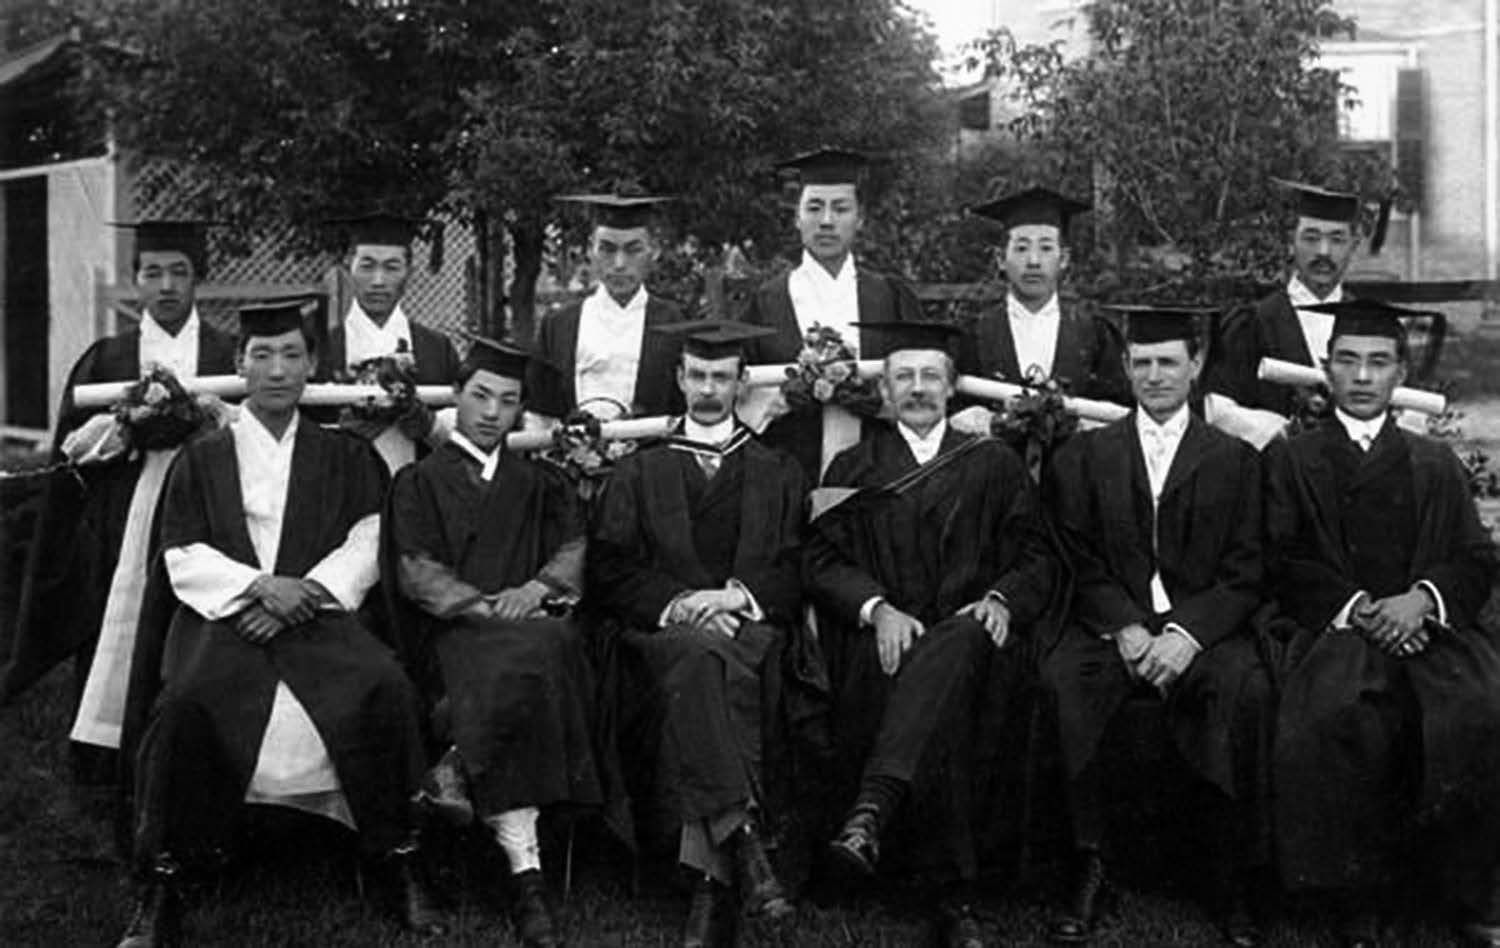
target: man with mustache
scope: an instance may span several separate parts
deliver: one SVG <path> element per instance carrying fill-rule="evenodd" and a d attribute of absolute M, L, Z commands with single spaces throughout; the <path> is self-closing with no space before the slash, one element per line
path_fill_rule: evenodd
<path fill-rule="evenodd" d="M 1430 893 L 1447 899 L 1472 944 L 1500 945 L 1500 813 L 1500 654 L 1492 630 L 1478 620 L 1498 574 L 1495 545 L 1475 509 L 1464 467 L 1448 445 L 1398 427 L 1389 413 L 1391 394 L 1406 378 L 1407 334 L 1401 319 L 1427 315 L 1361 299 L 1320 307 L 1333 320 L 1325 370 L 1336 407 L 1334 419 L 1266 450 L 1266 523 L 1269 589 L 1280 612 L 1271 628 L 1287 645 L 1274 768 L 1279 865 L 1290 887 L 1331 892 L 1340 902 L 1342 944 L 1369 948 L 1379 943 L 1381 921 L 1404 883 L 1435 880 Z M 1416 851 L 1428 853 L 1436 862 L 1410 864 Z"/>
<path fill-rule="evenodd" d="M 756 342 L 749 352 L 753 364 L 794 362 L 803 348 L 804 335 L 816 324 L 837 330 L 856 357 L 868 347 L 859 323 L 914 320 L 920 318 L 920 302 L 907 282 L 858 263 L 852 249 L 865 220 L 861 188 L 866 156 L 849 150 L 825 148 L 784 161 L 777 167 L 797 173 L 800 182 L 794 220 L 803 246 L 800 264 L 760 286 L 752 297 L 745 321 L 771 328 L 775 334 Z M 785 449 L 797 459 L 810 483 L 815 483 L 835 454 L 858 441 L 866 422 L 840 409 L 825 410 L 815 405 L 794 410 L 772 420 L 762 433 L 767 443 Z"/>
<path fill-rule="evenodd" d="M 1316 367 L 1324 358 L 1334 317 L 1316 310 L 1318 304 L 1338 303 L 1347 297 L 1341 281 L 1362 239 L 1360 222 L 1362 203 L 1358 195 L 1303 184 L 1280 182 L 1295 195 L 1297 216 L 1289 238 L 1292 271 L 1285 286 L 1226 320 L 1208 368 L 1206 389 L 1232 399 L 1243 407 L 1269 410 L 1288 417 L 1296 411 L 1297 389 L 1256 379 L 1260 360 L 1265 357 Z M 1372 252 L 1377 252 L 1384 235 L 1377 233 L 1372 240 Z"/>
<path fill-rule="evenodd" d="M 535 371 L 530 383 L 530 410 L 547 417 L 564 418 L 580 407 L 606 420 L 623 412 L 639 416 L 678 414 L 682 411 L 681 392 L 672 384 L 675 347 L 669 338 L 651 330 L 686 318 L 678 304 L 649 291 L 645 284 L 662 249 L 653 228 L 658 207 L 669 199 L 644 195 L 588 194 L 563 196 L 557 200 L 582 205 L 594 214 L 589 243 L 589 266 L 598 285 L 590 295 L 538 320 L 537 356 L 550 368 Z"/>
<path fill-rule="evenodd" d="M 745 916 L 784 919 L 794 909 L 767 856 L 765 833 L 773 818 L 765 763 L 780 705 L 776 674 L 790 629 L 801 617 L 799 557 L 805 487 L 799 468 L 786 454 L 761 444 L 733 413 L 745 386 L 745 345 L 769 331 L 739 323 L 700 320 L 665 328 L 682 342 L 676 380 L 688 411 L 667 441 L 623 458 L 606 487 L 589 546 L 588 589 L 598 611 L 618 619 L 602 626 L 617 650 L 618 698 L 619 744 L 645 838 L 669 837 L 677 846 L 678 861 L 695 875 L 695 887 L 682 942 L 688 948 L 731 944 L 736 903 Z"/>
<path fill-rule="evenodd" d="M 1194 310 L 1145 306 L 1128 308 L 1125 365 L 1138 405 L 1128 417 L 1072 438 L 1054 457 L 1047 485 L 1047 502 L 1074 574 L 1069 622 L 1041 667 L 1044 692 L 1055 709 L 1065 768 L 1064 800 L 1072 831 L 1073 877 L 1068 898 L 1049 929 L 1052 940 L 1066 944 L 1090 941 L 1110 901 L 1105 817 L 1113 759 L 1101 749 L 1111 722 L 1133 694 L 1162 701 L 1174 748 L 1194 773 L 1194 811 L 1204 813 L 1203 865 L 1212 884 L 1208 893 L 1227 943 L 1248 948 L 1260 940 L 1245 898 L 1248 870 L 1267 859 L 1259 789 L 1270 718 L 1269 680 L 1248 620 L 1259 601 L 1261 569 L 1260 464 L 1253 447 L 1208 425 L 1190 411 L 1189 398 L 1202 369 L 1204 343 Z"/>
<path fill-rule="evenodd" d="M 109 612 L 110 596 L 119 599 L 129 587 L 138 590 L 145 581 L 145 547 L 161 479 L 159 473 L 149 486 L 150 496 L 137 500 L 139 525 L 131 523 L 130 513 L 148 458 L 144 453 L 65 471 L 49 482 L 23 581 L 23 599 L 9 661 L 0 667 L 0 700 L 14 696 L 68 655 L 78 656 L 78 691 L 85 699 L 71 736 L 75 777 L 84 783 L 113 782 L 115 751 L 119 746 L 120 708 L 114 697 L 122 698 L 137 615 L 128 610 Z M 56 420 L 53 453 L 59 458 L 66 437 L 102 410 L 76 408 L 72 392 L 80 384 L 134 381 L 153 366 L 162 366 L 184 383 L 199 375 L 232 375 L 235 362 L 233 338 L 201 319 L 196 303 L 197 286 L 206 274 L 205 224 L 196 221 L 146 220 L 114 225 L 133 231 L 132 273 L 141 308 L 139 325 L 95 342 L 81 356 L 67 378 Z M 123 558 L 132 574 L 117 576 Z"/>
<path fill-rule="evenodd" d="M 561 943 L 546 899 L 537 824 L 544 811 L 576 807 L 596 808 L 603 801 L 592 746 L 594 684 L 580 628 L 563 614 L 582 592 L 585 539 L 583 519 L 575 489 L 561 470 L 507 451 L 502 441 L 520 419 L 529 358 L 525 352 L 479 337 L 455 379 L 458 425 L 446 443 L 396 477 L 385 523 L 388 578 L 422 615 L 404 624 L 408 668 L 427 668 L 435 651 L 453 748 L 444 759 L 503 852 L 510 866 L 518 939 L 529 948 L 550 948 Z"/>
<path fill-rule="evenodd" d="M 896 415 L 894 423 L 877 423 L 868 438 L 838 455 L 828 469 L 819 498 L 843 498 L 814 519 L 803 562 L 811 599 L 817 610 L 817 633 L 798 645 L 798 654 L 815 654 L 825 670 L 832 745 L 825 770 L 839 785 L 831 789 L 848 814 L 827 851 L 836 864 L 864 877 L 878 871 L 884 838 L 898 826 L 911 836 L 905 855 L 914 868 L 928 869 L 944 884 L 934 900 L 944 945 L 977 948 L 985 943 L 972 907 L 977 866 L 972 787 L 981 746 L 974 733 L 985 701 L 1004 701 L 1026 667 L 1027 648 L 1018 642 L 1046 614 L 1060 576 L 1043 525 L 1038 495 L 1020 457 L 998 440 L 960 435 L 945 420 L 957 376 L 951 350 L 961 332 L 945 324 L 913 322 L 858 325 L 872 344 L 866 353 L 884 355 L 883 396 Z"/>

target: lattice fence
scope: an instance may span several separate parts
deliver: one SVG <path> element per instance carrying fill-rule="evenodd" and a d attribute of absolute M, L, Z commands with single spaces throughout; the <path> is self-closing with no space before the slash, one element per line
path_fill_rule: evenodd
<path fill-rule="evenodd" d="M 413 271 L 402 305 L 412 319 L 453 336 L 476 323 L 479 264 L 476 238 L 468 226 L 448 221 L 444 229 L 443 266 L 435 272 L 430 269 L 431 245 L 420 241 L 413 246 Z M 210 232 L 207 279 L 214 284 L 320 284 L 339 260 L 330 254 L 296 255 L 290 235 L 255 241 L 246 253 L 232 253 L 223 238 Z M 192 202 L 179 167 L 154 159 L 137 171 L 130 184 L 134 215 L 141 218 L 185 217 Z M 205 299 L 199 307 L 202 317 L 226 328 L 232 323 L 232 303 Z"/>

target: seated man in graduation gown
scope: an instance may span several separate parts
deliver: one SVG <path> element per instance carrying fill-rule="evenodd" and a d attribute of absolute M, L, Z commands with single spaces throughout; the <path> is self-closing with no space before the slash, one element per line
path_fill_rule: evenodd
<path fill-rule="evenodd" d="M 25 573 L 22 605 L 11 655 L 0 655 L 0 701 L 13 697 L 69 654 L 78 655 L 80 708 L 71 733 L 75 776 L 86 782 L 112 782 L 131 652 L 146 567 L 151 520 L 171 453 L 150 451 L 61 472 L 49 483 Z M 196 288 L 207 272 L 204 224 L 191 221 L 149 220 L 117 225 L 135 233 L 132 271 L 141 306 L 139 325 L 93 343 L 69 373 L 55 423 L 54 454 L 61 461 L 64 440 L 100 410 L 76 408 L 71 394 L 76 385 L 106 382 L 133 382 L 153 366 L 165 367 L 183 382 L 199 376 L 234 374 L 234 339 L 201 320 L 195 302 Z"/>
<path fill-rule="evenodd" d="M 916 322 L 860 325 L 885 360 L 882 393 L 897 417 L 836 457 L 823 480 L 823 487 L 857 491 L 814 519 L 804 559 L 810 598 L 817 607 L 819 643 L 830 681 L 837 776 L 858 782 L 840 793 L 849 813 L 829 850 L 836 862 L 864 875 L 875 873 L 884 832 L 900 814 L 923 829 L 913 861 L 937 869 L 946 884 L 939 900 L 945 944 L 967 948 L 984 944 L 970 904 L 977 869 L 973 804 L 965 790 L 975 769 L 973 735 L 992 662 L 1025 662 L 1015 640 L 1044 615 L 1058 577 L 1034 486 L 1020 458 L 1000 441 L 957 434 L 945 421 L 956 373 L 951 350 L 960 331 L 948 325 Z"/>
<path fill-rule="evenodd" d="M 682 398 L 672 379 L 676 351 L 671 339 L 652 331 L 656 327 L 679 322 L 685 318 L 679 305 L 648 290 L 645 284 L 661 249 L 653 227 L 656 209 L 666 198 L 637 195 L 567 195 L 558 200 L 585 205 L 595 215 L 588 248 L 589 266 L 598 286 L 585 299 L 542 317 L 538 327 L 537 362 L 530 380 L 529 409 L 540 416 L 558 420 L 581 408 L 607 421 L 623 413 L 639 416 L 681 414 Z"/>
<path fill-rule="evenodd" d="M 415 321 L 402 304 L 412 271 L 412 248 L 418 222 L 395 214 L 377 213 L 337 221 L 346 231 L 348 252 L 347 267 L 353 297 L 340 323 L 328 331 L 327 350 L 319 360 L 319 379 L 325 381 L 370 359 L 406 353 L 412 361 L 411 374 L 417 385 L 451 385 L 460 363 L 452 342 L 444 333 Z M 393 471 L 416 458 L 415 446 L 435 439 L 433 414 L 419 403 L 395 426 L 408 443 L 399 444 L 375 431 L 377 448 Z M 338 413 L 318 412 L 318 418 L 332 420 Z"/>
<path fill-rule="evenodd" d="M 1318 304 L 1339 302 L 1347 298 L 1342 280 L 1362 240 L 1361 217 L 1363 204 L 1358 195 L 1302 184 L 1282 182 L 1295 199 L 1295 218 L 1289 237 L 1292 271 L 1283 286 L 1226 320 L 1207 371 L 1206 388 L 1211 392 L 1231 398 L 1242 407 L 1268 410 L 1290 417 L 1298 404 L 1296 388 L 1257 379 L 1260 360 L 1265 357 L 1317 367 L 1325 356 L 1334 317 L 1315 308 Z M 1384 224 L 1378 224 L 1371 251 L 1378 254 Z"/>
<path fill-rule="evenodd" d="M 356 831 L 363 851 L 377 858 L 397 891 L 403 921 L 417 931 L 440 929 L 415 876 L 411 802 L 423 765 L 417 696 L 392 652 L 357 615 L 378 574 L 377 551 L 386 474 L 367 442 L 345 433 L 329 431 L 301 418 L 296 404 L 316 361 L 298 304 L 242 309 L 239 369 L 248 390 L 238 421 L 185 447 L 171 471 L 159 518 L 159 568 L 147 597 L 161 604 L 159 626 L 142 619 L 123 748 L 135 766 L 134 859 L 143 884 L 137 913 L 120 945 L 141 948 L 171 942 L 177 925 L 176 890 L 181 874 L 212 860 L 229 842 L 245 803 L 290 807 L 337 821 Z"/>
<path fill-rule="evenodd" d="M 1264 849 L 1256 791 L 1270 717 L 1269 680 L 1248 620 L 1259 601 L 1261 574 L 1261 504 L 1259 459 L 1251 445 L 1211 427 L 1188 409 L 1190 392 L 1202 369 L 1204 341 L 1196 325 L 1200 311 L 1141 306 L 1128 310 L 1126 369 L 1135 393 L 1137 409 L 1118 422 L 1074 436 L 1054 457 L 1046 498 L 1075 575 L 1069 622 L 1042 667 L 1043 686 L 1056 711 L 1066 780 L 1064 800 L 1072 828 L 1074 863 L 1069 898 L 1050 928 L 1052 940 L 1074 944 L 1091 938 L 1110 894 L 1105 867 L 1105 807 L 1109 780 L 1101 745 L 1111 722 L 1133 694 L 1162 700 L 1173 745 L 1197 779 L 1208 836 L 1204 853 L 1219 921 L 1230 944 L 1253 946 L 1259 938 L 1244 898 L 1248 858 L 1257 842 Z"/>
<path fill-rule="evenodd" d="M 737 323 L 702 321 L 672 327 L 683 342 L 676 380 L 688 406 L 680 427 L 664 442 L 622 459 L 608 484 L 589 548 L 590 595 L 622 624 L 620 648 L 627 675 L 620 728 L 623 759 L 640 762 L 633 785 L 643 805 L 667 809 L 679 831 L 679 861 L 698 875 L 683 942 L 690 947 L 720 943 L 733 919 L 727 887 L 739 884 L 744 914 L 782 918 L 793 909 L 764 849 L 766 790 L 764 728 L 776 711 L 770 682 L 790 625 L 800 617 L 799 547 L 804 491 L 800 469 L 786 455 L 763 445 L 735 419 L 735 405 L 744 386 L 744 343 L 765 330 Z"/>
<path fill-rule="evenodd" d="M 1130 390 L 1122 374 L 1117 331 L 1106 319 L 1060 297 L 1059 281 L 1069 265 L 1068 225 L 1073 217 L 1088 210 L 1089 205 L 1044 188 L 1033 188 L 970 208 L 970 213 L 999 222 L 1005 227 L 1002 260 L 1007 289 L 1004 305 L 981 313 L 959 357 L 961 373 L 1021 383 L 1039 378 L 1066 381 L 1070 395 L 1126 402 Z"/>
<path fill-rule="evenodd" d="M 784 161 L 777 167 L 795 172 L 801 178 L 794 219 L 803 249 L 799 265 L 760 286 L 753 294 L 745 320 L 774 330 L 775 334 L 755 343 L 750 350 L 751 364 L 794 363 L 803 347 L 804 335 L 816 324 L 837 330 L 857 358 L 868 346 L 858 323 L 920 319 L 920 304 L 910 284 L 857 263 L 852 249 L 865 220 L 859 184 L 867 158 L 857 152 L 825 148 Z M 798 460 L 810 484 L 815 484 L 828 463 L 840 451 L 859 441 L 864 421 L 841 408 L 811 406 L 773 418 L 762 434 L 767 444 L 787 450 Z"/>
<path fill-rule="evenodd" d="M 567 805 L 597 807 L 602 801 L 591 743 L 594 684 L 580 632 L 571 619 L 551 614 L 577 600 L 582 590 L 585 545 L 584 524 L 575 490 L 560 470 L 505 450 L 503 439 L 520 418 L 527 354 L 479 337 L 458 372 L 457 427 L 443 446 L 396 476 L 386 523 L 401 594 L 427 616 L 414 648 L 436 650 L 454 750 L 448 755 L 466 779 L 474 807 L 507 856 L 516 894 L 517 928 L 525 946 L 559 945 L 545 896 L 536 823 L 541 809 Z"/>
<path fill-rule="evenodd" d="M 1500 649 L 1476 620 L 1496 578 L 1495 547 L 1475 511 L 1463 465 L 1446 444 L 1398 428 L 1388 411 L 1392 392 L 1404 379 L 1408 336 L 1399 319 L 1408 312 L 1366 300 L 1323 306 L 1334 318 L 1326 371 L 1336 408 L 1334 420 L 1269 448 L 1265 459 L 1269 580 L 1287 649 L 1274 768 L 1279 863 L 1289 887 L 1337 891 L 1344 902 L 1342 933 L 1346 945 L 1376 945 L 1380 932 L 1379 909 L 1397 889 L 1429 873 L 1401 870 L 1419 828 L 1441 864 L 1433 877 L 1483 944 L 1500 944 L 1500 889 L 1496 888 L 1500 835 Z"/>

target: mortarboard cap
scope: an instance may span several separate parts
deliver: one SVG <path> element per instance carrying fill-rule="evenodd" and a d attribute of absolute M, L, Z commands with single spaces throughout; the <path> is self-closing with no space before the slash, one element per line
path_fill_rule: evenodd
<path fill-rule="evenodd" d="M 825 146 L 777 163 L 777 169 L 796 171 L 801 185 L 818 184 L 845 184 L 858 185 L 862 181 L 864 167 L 870 163 L 866 155 L 852 150 Z"/>
<path fill-rule="evenodd" d="M 753 340 L 773 335 L 776 331 L 767 327 L 729 320 L 704 320 L 685 321 L 654 327 L 655 331 L 681 339 L 683 351 L 702 358 L 719 359 L 737 356 L 744 358 L 746 344 Z"/>
<path fill-rule="evenodd" d="M 253 336 L 275 336 L 294 330 L 306 331 L 306 318 L 317 308 L 318 300 L 312 297 L 298 297 L 287 299 L 255 302 L 239 307 L 238 314 L 241 340 L 246 340 Z"/>
<path fill-rule="evenodd" d="M 176 251 L 185 254 L 200 273 L 205 268 L 206 254 L 206 230 L 213 222 L 188 219 L 146 220 L 111 222 L 112 226 L 132 231 L 135 239 L 135 253 Z"/>
<path fill-rule="evenodd" d="M 861 353 L 863 358 L 882 358 L 896 351 L 912 349 L 940 350 L 952 355 L 956 340 L 964 334 L 958 327 L 947 323 L 924 321 L 864 321 L 850 324 L 872 334 L 873 352 Z"/>
<path fill-rule="evenodd" d="M 998 221 L 1008 228 L 1032 224 L 1042 224 L 1054 226 L 1065 233 L 1071 216 L 1090 210 L 1090 203 L 1073 199 L 1047 188 L 1033 187 L 969 208 L 969 213 Z"/>
<path fill-rule="evenodd" d="M 1401 319 L 1432 317 L 1432 313 L 1396 307 L 1376 300 L 1364 299 L 1352 299 L 1334 303 L 1325 303 L 1304 307 L 1309 310 L 1335 316 L 1335 320 L 1330 338 L 1346 335 L 1380 336 L 1400 341 L 1406 338 L 1407 330 Z"/>
<path fill-rule="evenodd" d="M 534 359 L 527 350 L 509 342 L 490 339 L 476 335 L 471 337 L 472 345 L 465 359 L 465 373 L 482 370 L 490 372 L 498 376 L 524 382 L 527 378 L 528 366 Z"/>
<path fill-rule="evenodd" d="M 556 201 L 584 205 L 592 211 L 596 225 L 621 229 L 632 229 L 649 226 L 653 220 L 657 207 L 674 199 L 666 196 L 639 195 L 608 193 L 560 195 Z"/>
<path fill-rule="evenodd" d="M 1105 307 L 1126 316 L 1125 336 L 1128 343 L 1145 344 L 1200 338 L 1204 335 L 1202 323 L 1218 315 L 1220 310 L 1209 307 L 1145 304 L 1116 304 Z"/>
<path fill-rule="evenodd" d="M 1292 192 L 1298 215 L 1323 220 L 1357 223 L 1361 210 L 1361 202 L 1357 194 L 1345 192 L 1273 177 L 1274 182 Z"/>
<path fill-rule="evenodd" d="M 346 249 L 352 250 L 359 245 L 372 245 L 409 247 L 422 223 L 422 219 L 381 211 L 366 214 L 327 220 L 329 225 L 340 229 Z"/>

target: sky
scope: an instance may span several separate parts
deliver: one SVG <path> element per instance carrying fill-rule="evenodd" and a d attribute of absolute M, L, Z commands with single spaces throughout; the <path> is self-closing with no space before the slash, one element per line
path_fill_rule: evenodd
<path fill-rule="evenodd" d="M 928 17 L 939 40 L 942 51 L 946 57 L 954 57 L 959 46 L 984 34 L 989 28 L 993 0 L 906 0 L 907 5 Z M 965 81 L 962 77 L 944 76 L 948 83 Z"/>

